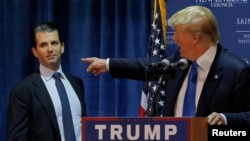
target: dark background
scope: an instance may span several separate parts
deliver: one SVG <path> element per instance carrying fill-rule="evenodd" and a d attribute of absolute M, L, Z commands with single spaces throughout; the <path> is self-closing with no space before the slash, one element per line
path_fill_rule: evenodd
<path fill-rule="evenodd" d="M 66 50 L 63 56 L 62 66 L 64 70 L 82 78 L 85 84 L 85 95 L 87 107 L 87 112 L 89 116 L 105 116 L 128 117 L 138 116 L 142 86 L 142 81 L 119 79 L 114 79 L 107 73 L 98 77 L 86 72 L 87 64 L 80 61 L 82 57 L 90 57 L 94 56 L 103 58 L 118 57 L 145 57 L 147 52 L 149 36 L 153 7 L 153 0 L 0 0 L 0 85 L 0 140 L 5 140 L 6 128 L 6 111 L 10 89 L 27 76 L 35 71 L 38 67 L 38 63 L 31 53 L 31 43 L 30 34 L 33 27 L 38 23 L 44 21 L 52 21 L 56 23 L 60 26 Z M 189 5 L 198 4 L 206 6 L 212 9 L 217 16 L 222 35 L 221 44 L 225 47 L 230 49 L 241 56 L 247 61 L 249 61 L 250 55 L 250 43 L 246 44 L 241 44 L 238 42 L 239 38 L 246 38 L 248 33 L 250 39 L 250 23 L 237 25 L 236 18 L 250 18 L 249 13 L 249 2 L 233 4 L 234 7 L 212 7 L 210 3 L 200 3 L 199 0 L 169 0 L 167 3 L 167 16 L 171 15 L 175 12 Z M 167 51 L 169 54 L 176 49 L 175 45 L 170 43 L 170 39 L 168 39 Z M 171 29 L 167 29 L 167 34 L 170 38 L 172 35 Z"/>

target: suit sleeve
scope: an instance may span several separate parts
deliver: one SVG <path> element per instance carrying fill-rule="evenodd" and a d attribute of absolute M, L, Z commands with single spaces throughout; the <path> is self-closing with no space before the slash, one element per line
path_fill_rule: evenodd
<path fill-rule="evenodd" d="M 112 77 L 117 78 L 129 79 L 147 81 L 145 80 L 150 80 L 151 74 L 149 74 L 147 67 L 149 63 L 156 62 L 161 60 L 161 58 L 120 58 L 118 59 L 110 58 L 109 65 L 110 73 Z"/>
<path fill-rule="evenodd" d="M 29 140 L 27 139 L 28 129 L 28 122 L 30 117 L 29 116 L 29 107 L 28 103 L 30 102 L 29 98 L 24 95 L 20 95 L 20 90 L 14 89 L 13 89 L 10 94 L 9 100 L 9 104 L 7 112 L 7 120 L 8 118 L 7 127 L 7 134 L 8 140 Z"/>
<path fill-rule="evenodd" d="M 250 68 L 248 67 L 244 68 L 239 75 L 239 80 L 238 78 L 237 84 L 234 89 L 236 95 L 234 99 L 234 103 L 236 103 L 234 107 L 235 113 L 224 113 L 227 119 L 228 124 L 231 125 L 250 125 L 250 84 Z"/>

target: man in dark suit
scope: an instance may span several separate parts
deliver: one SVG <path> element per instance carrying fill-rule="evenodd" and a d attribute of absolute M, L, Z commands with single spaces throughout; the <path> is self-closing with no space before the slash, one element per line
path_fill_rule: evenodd
<path fill-rule="evenodd" d="M 175 13 L 168 21 L 168 25 L 172 27 L 175 31 L 173 38 L 179 48 L 179 49 L 175 55 L 167 57 L 170 62 L 178 62 L 179 59 L 184 58 L 188 60 L 188 68 L 183 70 L 178 68 L 173 70 L 172 79 L 167 80 L 163 114 L 163 116 L 170 116 L 183 117 L 183 115 L 185 92 L 187 88 L 188 76 L 191 66 L 195 61 L 198 65 L 198 73 L 195 94 L 195 101 L 194 116 L 204 117 L 208 117 L 208 123 L 211 125 L 231 125 L 250 124 L 250 91 L 249 87 L 250 81 L 250 69 L 248 64 L 240 58 L 222 47 L 219 43 L 220 35 L 216 19 L 213 14 L 208 8 L 200 6 L 190 6 Z M 83 58 L 81 61 L 91 63 L 86 70 L 97 76 L 102 73 L 109 71 L 112 76 L 116 78 L 124 78 L 140 80 L 146 80 L 153 77 L 146 77 L 145 73 L 147 66 L 153 62 L 161 61 L 162 58 L 135 58 L 118 58 L 102 59 L 93 57 L 91 58 Z M 157 76 L 155 80 L 158 80 Z"/>
<path fill-rule="evenodd" d="M 7 116 L 8 121 L 7 124 L 7 140 L 10 141 L 61 141 L 67 141 L 64 136 L 65 134 L 64 130 L 63 113 L 64 109 L 62 107 L 58 92 L 55 83 L 56 79 L 52 76 L 56 72 L 60 73 L 60 78 L 66 90 L 68 96 L 68 100 L 70 105 L 72 121 L 73 125 L 72 129 L 74 130 L 73 137 L 77 141 L 81 141 L 81 117 L 87 116 L 86 111 L 84 95 L 84 88 L 83 81 L 79 78 L 70 74 L 63 72 L 61 64 L 61 57 L 65 50 L 64 43 L 61 42 L 59 34 L 58 28 L 55 24 L 48 22 L 42 23 L 35 27 L 33 32 L 34 44 L 32 48 L 32 53 L 39 61 L 40 65 L 38 70 L 26 78 L 24 80 L 11 90 L 9 101 Z"/>

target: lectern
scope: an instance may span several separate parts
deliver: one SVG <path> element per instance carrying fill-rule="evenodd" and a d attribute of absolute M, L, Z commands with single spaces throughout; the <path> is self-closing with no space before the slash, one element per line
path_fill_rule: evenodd
<path fill-rule="evenodd" d="M 127 117 L 129 118 L 107 117 L 83 117 L 82 120 L 82 141 L 208 141 L 207 129 L 208 127 L 207 118 L 203 117 L 186 118 L 168 117 L 141 118 Z"/>

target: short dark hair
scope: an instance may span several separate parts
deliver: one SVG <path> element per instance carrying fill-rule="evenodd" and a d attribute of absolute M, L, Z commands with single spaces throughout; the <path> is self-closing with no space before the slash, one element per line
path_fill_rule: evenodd
<path fill-rule="evenodd" d="M 34 48 L 36 45 L 36 33 L 39 32 L 50 32 L 57 31 L 59 35 L 59 41 L 60 39 L 60 34 L 58 26 L 54 23 L 50 22 L 44 22 L 39 24 L 33 29 L 32 38 L 32 44 Z"/>

